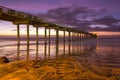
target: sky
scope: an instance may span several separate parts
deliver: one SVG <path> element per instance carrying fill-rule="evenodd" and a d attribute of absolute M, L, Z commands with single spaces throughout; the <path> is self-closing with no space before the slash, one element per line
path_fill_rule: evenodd
<path fill-rule="evenodd" d="M 88 7 L 99 10 L 100 9 L 106 9 L 110 11 L 110 15 L 111 14 L 115 16 L 120 18 L 119 12 L 120 14 L 120 8 L 119 10 L 120 5 L 118 4 L 120 4 L 120 0 L 0 0 L 0 5 L 11 8 L 27 12 L 34 13 L 45 12 L 49 10 L 50 9 L 52 9 L 60 7 L 68 6 L 72 5 L 75 6 L 77 6 L 75 5 Z"/>
<path fill-rule="evenodd" d="M 0 6 L 2 6 L 17 10 L 24 12 L 32 13 L 32 14 L 41 16 L 41 14 L 45 17 L 52 19 L 59 23 L 64 23 L 64 24 L 76 26 L 76 28 L 77 28 L 89 31 L 90 30 L 101 31 L 116 32 L 120 32 L 120 0 L 0 0 Z M 0 35 L 11 35 L 16 34 L 16 26 L 11 23 L 12 22 L 0 21 Z M 25 25 L 23 25 L 22 28 L 21 34 L 25 34 Z M 30 32 L 35 33 L 35 31 L 32 27 Z M 44 32 L 42 28 L 41 31 L 42 32 Z M 65 13 L 64 15 L 62 14 Z M 83 26 L 85 27 L 80 27 Z M 72 13 L 71 11 L 72 9 Z M 112 34 L 114 34 L 113 32 Z M 118 33 L 117 35 L 119 35 Z"/>

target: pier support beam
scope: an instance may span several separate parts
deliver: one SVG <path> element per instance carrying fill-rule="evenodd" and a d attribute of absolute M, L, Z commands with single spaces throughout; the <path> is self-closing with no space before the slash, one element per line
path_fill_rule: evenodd
<path fill-rule="evenodd" d="M 74 53 L 74 42 L 73 44 L 74 40 L 74 33 L 72 31 L 72 37 L 71 35 L 72 41 L 72 53 Z"/>
<path fill-rule="evenodd" d="M 36 27 L 36 60 L 38 60 L 38 49 L 39 45 L 38 47 L 39 43 L 39 39 L 38 35 L 39 35 L 38 31 L 38 27 Z"/>
<path fill-rule="evenodd" d="M 20 52 L 20 28 L 18 23 L 17 25 L 17 60 L 19 60 Z"/>
<path fill-rule="evenodd" d="M 85 34 L 82 34 L 83 40 L 85 39 Z"/>
<path fill-rule="evenodd" d="M 48 46 L 48 57 L 50 60 L 50 47 L 51 41 L 50 37 L 51 31 L 50 33 L 50 28 L 48 29 L 49 31 L 49 35 Z"/>
<path fill-rule="evenodd" d="M 65 29 L 63 32 L 63 53 L 65 56 L 65 43 L 66 39 L 65 34 Z"/>
<path fill-rule="evenodd" d="M 87 36 L 85 35 L 87 34 L 84 34 L 84 38 L 85 40 Z"/>
<path fill-rule="evenodd" d="M 81 36 L 80 34 L 81 37 L 81 41 L 83 38 L 83 34 L 81 32 Z"/>
<path fill-rule="evenodd" d="M 81 53 L 81 33 L 79 33 L 79 53 Z"/>
<path fill-rule="evenodd" d="M 60 30 L 56 29 L 56 58 L 58 58 L 59 52 L 59 31 Z"/>
<path fill-rule="evenodd" d="M 47 28 L 45 26 L 45 31 L 44 42 L 45 40 L 44 45 L 44 57 L 46 60 L 47 52 Z"/>
<path fill-rule="evenodd" d="M 74 42 L 75 47 L 74 50 L 76 54 L 77 52 L 77 36 L 75 31 L 74 35 L 74 39 L 75 43 Z"/>
<path fill-rule="evenodd" d="M 76 33 L 76 37 L 77 35 L 76 39 L 77 41 L 76 40 L 77 44 L 77 55 L 79 52 L 79 33 Z"/>
<path fill-rule="evenodd" d="M 80 32 L 80 41 L 82 39 L 81 34 Z"/>
<path fill-rule="evenodd" d="M 30 39 L 29 38 L 29 24 L 27 24 L 27 61 L 29 61 L 29 46 L 30 48 L 29 43 Z"/>
<path fill-rule="evenodd" d="M 68 35 L 68 53 L 70 56 L 71 50 L 71 32 L 69 30 Z"/>
<path fill-rule="evenodd" d="M 79 43 L 80 49 L 80 53 L 82 53 L 82 40 L 81 42 L 82 38 L 82 33 L 80 33 L 80 45 Z"/>

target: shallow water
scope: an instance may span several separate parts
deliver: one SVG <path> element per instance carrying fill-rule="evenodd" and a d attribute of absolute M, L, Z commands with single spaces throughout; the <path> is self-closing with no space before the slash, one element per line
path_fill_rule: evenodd
<path fill-rule="evenodd" d="M 78 56 L 86 58 L 91 58 L 96 60 L 94 61 L 99 61 L 98 64 L 99 62 L 106 63 L 118 64 L 118 65 L 114 67 L 120 67 L 120 43 L 120 39 L 93 39 L 89 40 L 84 40 L 78 42 L 78 43 L 75 41 L 70 43 L 74 45 L 71 46 L 71 54 L 74 53 L 81 54 Z M 14 61 L 12 60 L 17 60 L 17 41 L 7 40 L 0 40 L 0 56 L 6 56 L 9 60 Z M 19 59 L 26 59 L 26 55 L 27 51 L 26 41 L 21 41 L 20 50 L 20 54 Z M 34 41 L 30 41 L 30 53 L 29 55 L 30 59 L 35 59 L 36 55 L 36 42 Z M 39 41 L 39 46 L 38 50 L 39 54 L 38 57 L 39 59 L 44 58 L 44 41 Z M 55 57 L 55 49 L 56 51 L 55 41 L 51 41 L 50 52 L 50 57 Z M 62 40 L 59 45 L 59 55 L 63 54 L 63 47 Z M 66 39 L 65 50 L 66 48 L 65 53 L 66 54 L 68 54 L 68 43 Z M 48 43 L 47 45 L 47 58 L 48 56 Z"/>

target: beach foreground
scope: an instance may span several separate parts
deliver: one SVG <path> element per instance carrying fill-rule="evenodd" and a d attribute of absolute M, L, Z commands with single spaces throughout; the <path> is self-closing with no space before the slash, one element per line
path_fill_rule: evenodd
<path fill-rule="evenodd" d="M 116 74 L 119 73 L 120 69 L 118 68 L 117 70 L 117 68 L 109 70 L 108 68 L 104 68 L 98 67 L 92 63 L 87 60 L 89 59 L 85 59 L 75 56 L 72 57 L 70 56 L 68 57 L 61 57 L 57 59 L 42 60 L 36 61 L 29 61 L 29 63 L 26 61 L 18 61 L 2 64 L 0 64 L 0 80 L 119 80 L 120 78 L 120 77 L 116 77 L 113 73 L 113 71 L 115 72 L 116 70 Z M 91 66 L 93 67 L 88 67 Z"/>

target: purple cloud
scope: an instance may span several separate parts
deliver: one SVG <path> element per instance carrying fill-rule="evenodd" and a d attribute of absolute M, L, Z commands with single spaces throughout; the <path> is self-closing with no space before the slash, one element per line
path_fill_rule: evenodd
<path fill-rule="evenodd" d="M 106 14 L 107 13 L 109 12 L 105 9 L 97 10 L 86 7 L 82 7 L 76 6 L 75 7 L 71 6 L 72 7 L 61 7 L 54 9 L 49 10 L 46 14 L 38 14 L 38 17 L 48 18 L 51 19 L 60 24 L 65 24 L 69 25 L 76 26 L 76 28 L 84 30 L 100 30 L 113 31 L 117 30 L 115 31 L 120 31 L 119 26 L 120 28 L 120 26 L 116 25 L 119 21 L 120 23 L 120 19 L 117 19 L 110 15 Z M 91 27 L 92 24 L 95 27 Z"/>
<path fill-rule="evenodd" d="M 72 5 L 73 6 L 77 6 L 75 5 L 80 6 L 82 6 L 89 7 L 93 9 L 99 10 L 104 8 L 112 12 L 111 13 L 111 14 L 116 17 L 118 17 L 119 16 L 120 18 L 119 14 L 116 13 L 120 13 L 120 8 L 119 10 L 120 4 L 119 6 L 120 0 L 1 0 L 0 5 L 8 7 L 19 10 L 32 13 L 46 12 L 47 10 L 56 8 L 60 7 L 64 7 Z"/>

